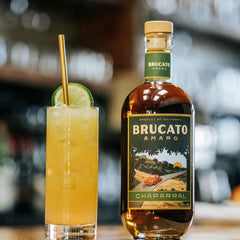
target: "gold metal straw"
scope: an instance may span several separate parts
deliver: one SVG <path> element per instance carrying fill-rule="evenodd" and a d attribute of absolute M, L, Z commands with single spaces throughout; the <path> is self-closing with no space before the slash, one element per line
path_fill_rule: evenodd
<path fill-rule="evenodd" d="M 69 105 L 68 88 L 68 82 L 67 65 L 66 57 L 65 44 L 65 39 L 63 34 L 59 34 L 61 35 L 58 35 L 59 46 L 60 56 L 61 70 L 62 80 L 63 92 L 64 100 L 64 104 Z"/>

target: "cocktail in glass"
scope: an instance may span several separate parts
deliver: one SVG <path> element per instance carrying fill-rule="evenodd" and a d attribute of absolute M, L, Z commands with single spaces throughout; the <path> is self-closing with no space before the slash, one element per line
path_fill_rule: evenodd
<path fill-rule="evenodd" d="M 45 231 L 47 239 L 96 239 L 97 203 L 98 155 L 98 108 L 92 107 L 74 107 L 62 105 L 47 108 L 47 132 L 46 155 L 46 186 L 45 209 Z"/>

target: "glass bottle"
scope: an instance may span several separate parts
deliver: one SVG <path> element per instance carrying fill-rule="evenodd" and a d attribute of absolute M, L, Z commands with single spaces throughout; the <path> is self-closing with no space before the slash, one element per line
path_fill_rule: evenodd
<path fill-rule="evenodd" d="M 171 83 L 171 57 L 173 34 L 173 26 L 172 22 L 162 21 L 151 21 L 145 23 L 145 82 L 133 90 L 126 98 L 122 108 L 122 176 L 121 215 L 123 224 L 132 236 L 136 239 L 179 239 L 185 233 L 192 223 L 194 208 L 194 131 L 194 107 L 188 95 L 181 89 Z"/>

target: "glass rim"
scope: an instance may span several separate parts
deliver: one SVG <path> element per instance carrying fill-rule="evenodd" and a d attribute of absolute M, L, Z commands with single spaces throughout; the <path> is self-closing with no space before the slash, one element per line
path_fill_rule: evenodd
<path fill-rule="evenodd" d="M 94 109 L 99 111 L 99 107 L 91 106 L 87 106 L 71 105 L 56 105 L 54 106 L 48 106 L 47 109 L 56 109 L 60 108 L 65 107 L 73 109 Z"/>

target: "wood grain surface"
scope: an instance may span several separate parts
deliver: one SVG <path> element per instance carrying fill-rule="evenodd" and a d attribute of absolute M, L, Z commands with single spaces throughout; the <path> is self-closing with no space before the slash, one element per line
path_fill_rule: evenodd
<path fill-rule="evenodd" d="M 183 240 L 240 240 L 240 225 L 221 225 L 215 224 L 213 225 L 194 225 L 184 237 Z M 44 240 L 44 227 L 0 227 L 0 239 L 3 240 Z M 97 240 L 130 240 L 131 238 L 130 236 L 122 226 L 98 226 L 98 235 Z"/>

